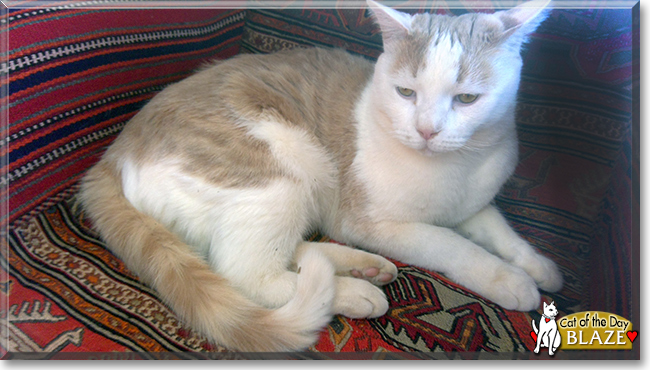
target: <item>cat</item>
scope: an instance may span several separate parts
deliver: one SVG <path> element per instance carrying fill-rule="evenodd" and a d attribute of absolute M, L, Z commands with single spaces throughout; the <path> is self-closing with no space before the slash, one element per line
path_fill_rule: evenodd
<path fill-rule="evenodd" d="M 144 282 L 151 285 L 185 323 L 214 342 L 241 351 L 282 351 L 308 348 L 335 313 L 354 318 L 376 318 L 388 312 L 387 298 L 379 287 L 397 279 L 397 267 L 384 256 L 436 271 L 507 309 L 530 310 L 540 305 L 539 289 L 558 291 L 563 279 L 555 264 L 541 255 L 511 229 L 491 200 L 514 170 L 518 158 L 514 114 L 521 67 L 520 47 L 543 19 L 548 0 L 537 0 L 493 14 L 470 13 L 458 17 L 424 14 L 409 15 L 368 0 L 368 4 L 383 34 L 384 51 L 375 64 L 337 49 L 310 48 L 265 55 L 242 55 L 212 64 L 161 91 L 133 117 L 99 161 L 83 178 L 79 197 L 90 219 L 108 246 Z M 359 250 L 332 243 L 303 242 L 303 235 L 316 229 Z"/>
<path fill-rule="evenodd" d="M 549 304 L 545 302 L 543 304 L 543 314 L 540 320 L 539 330 L 537 327 L 534 320 L 532 320 L 533 331 L 536 335 L 536 346 L 533 353 L 539 353 L 542 346 L 543 347 L 548 347 L 549 355 L 553 355 L 561 343 L 561 339 L 555 319 L 558 313 L 556 306 L 554 301 Z"/>

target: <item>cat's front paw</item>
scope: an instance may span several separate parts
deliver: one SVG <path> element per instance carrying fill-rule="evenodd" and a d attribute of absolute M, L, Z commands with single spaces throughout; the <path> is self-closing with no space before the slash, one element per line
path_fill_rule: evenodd
<path fill-rule="evenodd" d="M 528 311 L 538 308 L 541 298 L 535 282 L 527 273 L 519 268 L 504 263 L 496 269 L 492 279 L 483 282 L 485 287 L 482 293 L 485 297 L 493 301 L 508 310 Z"/>
<path fill-rule="evenodd" d="M 521 268 L 533 278 L 540 289 L 549 292 L 557 292 L 563 287 L 563 277 L 557 265 L 549 259 L 537 253 L 533 253 L 520 256 L 513 261 L 512 264 Z"/>
<path fill-rule="evenodd" d="M 382 290 L 367 281 L 348 277 L 337 277 L 336 292 L 335 298 L 333 304 L 333 314 L 340 314 L 353 319 L 366 318 L 374 318 L 384 315 L 388 309 L 388 302 L 385 295 Z"/>

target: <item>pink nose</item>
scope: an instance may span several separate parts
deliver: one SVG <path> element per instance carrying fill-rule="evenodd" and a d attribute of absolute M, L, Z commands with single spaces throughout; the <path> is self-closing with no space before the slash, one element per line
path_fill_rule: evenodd
<path fill-rule="evenodd" d="M 437 132 L 436 132 L 431 129 L 427 129 L 417 128 L 417 130 L 421 137 L 428 141 L 429 140 L 434 137 L 439 133 Z"/>

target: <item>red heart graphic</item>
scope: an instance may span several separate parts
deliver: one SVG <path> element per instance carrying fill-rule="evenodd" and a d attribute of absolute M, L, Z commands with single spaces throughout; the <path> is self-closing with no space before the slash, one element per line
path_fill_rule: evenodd
<path fill-rule="evenodd" d="M 530 334 L 536 344 L 537 341 L 537 334 L 533 331 L 531 331 Z"/>
<path fill-rule="evenodd" d="M 638 334 L 638 332 L 636 331 L 630 331 L 626 332 L 627 337 L 631 340 L 632 344 L 636 338 Z"/>

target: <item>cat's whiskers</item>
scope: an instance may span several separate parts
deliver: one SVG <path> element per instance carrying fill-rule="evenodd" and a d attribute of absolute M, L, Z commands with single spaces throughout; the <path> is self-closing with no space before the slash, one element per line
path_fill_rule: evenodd
<path fill-rule="evenodd" d="M 477 151 L 481 151 L 489 148 L 496 147 L 503 145 L 509 141 L 506 138 L 495 141 L 493 140 L 482 141 L 472 137 L 468 139 L 462 149 L 467 149 Z"/>
<path fill-rule="evenodd" d="M 397 139 L 403 143 L 407 144 L 412 147 L 415 146 L 419 146 L 419 140 L 416 138 L 414 139 L 413 135 L 409 134 L 407 131 L 399 129 L 394 129 L 391 133 L 393 137 Z"/>

